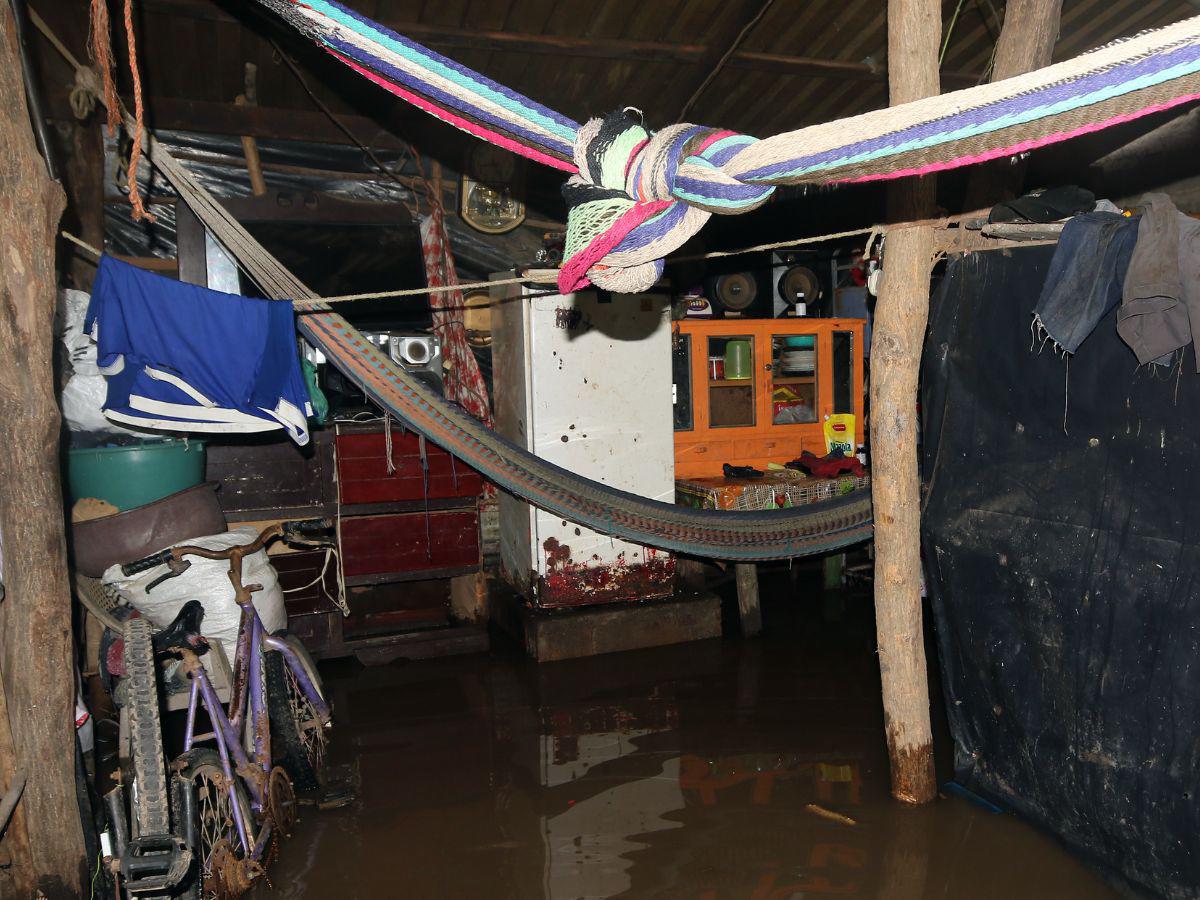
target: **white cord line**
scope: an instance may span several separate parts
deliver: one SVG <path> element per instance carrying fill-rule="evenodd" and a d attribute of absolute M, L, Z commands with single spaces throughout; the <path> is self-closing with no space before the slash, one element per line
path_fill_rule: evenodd
<path fill-rule="evenodd" d="M 281 593 L 287 594 L 306 590 L 314 586 L 323 582 L 327 571 L 331 555 L 335 558 L 337 557 L 337 550 L 331 547 L 326 547 L 322 567 L 318 575 L 311 581 L 304 585 L 291 588 L 281 588 Z"/>
<path fill-rule="evenodd" d="M 322 304 L 372 299 L 382 299 L 443 293 L 448 293 L 458 290 L 484 289 L 493 286 L 533 283 L 532 279 L 521 276 L 512 278 L 489 281 L 470 282 L 447 286 L 403 289 L 392 291 L 329 296 L 308 300 L 292 301 L 299 308 Z M 103 255 L 102 251 L 63 229 L 61 236 L 97 258 Z"/>
<path fill-rule="evenodd" d="M 437 287 L 402 289 L 391 291 L 340 295 L 293 301 L 293 305 L 298 309 L 314 308 L 324 304 L 377 299 L 388 299 L 482 289 L 505 285 L 542 283 L 543 279 L 535 279 L 523 276 L 516 276 L 511 278 L 463 283 Z M 769 250 L 782 249 L 872 233 L 885 233 L 890 230 L 924 223 L 902 223 L 895 225 L 875 225 L 858 229 L 759 245 L 728 251 L 716 251 L 700 255 L 668 259 L 667 262 L 686 262 L 707 259 L 721 258 Z M 97 258 L 102 255 L 102 251 L 65 230 L 60 235 Z"/>

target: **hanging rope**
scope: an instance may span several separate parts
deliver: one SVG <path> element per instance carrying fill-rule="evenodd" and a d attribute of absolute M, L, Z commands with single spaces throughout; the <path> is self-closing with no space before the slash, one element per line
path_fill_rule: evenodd
<path fill-rule="evenodd" d="M 134 24 L 132 20 L 132 0 L 124 0 L 124 24 L 127 40 L 128 61 L 133 88 L 135 125 L 132 135 L 132 144 L 127 179 L 133 221 L 146 220 L 152 222 L 156 221 L 156 217 L 144 208 L 139 185 L 137 180 L 138 166 L 141 157 L 144 128 L 144 112 L 141 80 L 138 63 Z"/>
<path fill-rule="evenodd" d="M 123 21 L 126 34 L 128 62 L 133 89 L 135 124 L 127 176 L 131 214 L 134 221 L 156 221 L 155 216 L 145 209 L 137 179 L 138 166 L 142 155 L 142 139 L 144 131 L 144 107 L 131 0 L 124 0 Z M 106 109 L 108 134 L 114 137 L 121 120 L 121 106 L 116 88 L 114 72 L 115 64 L 111 44 L 111 27 L 106 0 L 91 0 L 89 52 L 99 72 L 103 103 Z M 76 82 L 71 91 L 70 100 L 74 114 L 82 120 L 89 112 L 93 104 L 88 97 L 89 79 L 76 66 Z"/>
<path fill-rule="evenodd" d="M 118 98 L 113 70 L 115 66 L 112 52 L 110 35 L 111 29 L 106 0 L 91 0 L 90 37 L 88 50 L 94 64 L 99 71 L 103 93 L 102 97 L 106 110 L 108 135 L 113 138 L 120 123 Z M 73 108 L 77 109 L 82 104 L 73 100 Z"/>
<path fill-rule="evenodd" d="M 1015 154 L 1200 98 L 1200 16 L 1136 36 L 1032 73 L 759 140 L 722 129 L 680 123 L 652 133 L 630 109 L 581 125 L 330 0 L 258 0 L 352 69 L 392 93 L 474 136 L 573 174 L 564 190 L 569 208 L 567 244 L 558 286 L 566 293 L 592 282 L 611 291 L 646 291 L 661 275 L 664 257 L 698 232 L 711 215 L 745 213 L 767 201 L 777 185 L 874 180 L 920 174 Z"/>

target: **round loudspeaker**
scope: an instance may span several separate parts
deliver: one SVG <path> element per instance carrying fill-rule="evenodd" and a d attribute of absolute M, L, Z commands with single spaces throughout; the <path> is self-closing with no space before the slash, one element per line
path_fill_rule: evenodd
<path fill-rule="evenodd" d="M 757 295 L 757 283 L 750 273 L 733 273 L 719 276 L 713 280 L 715 299 L 725 309 L 733 311 L 743 311 L 752 305 Z"/>
<path fill-rule="evenodd" d="M 821 294 L 820 282 L 816 274 L 809 268 L 802 266 L 791 266 L 780 277 L 777 287 L 781 298 L 789 304 L 804 303 L 811 304 L 817 301 Z"/>
<path fill-rule="evenodd" d="M 426 343 L 417 341 L 411 341 L 406 344 L 403 352 L 407 362 L 413 365 L 422 365 L 428 363 L 430 358 L 430 351 L 429 347 Z"/>
<path fill-rule="evenodd" d="M 481 332 L 490 333 L 491 327 L 492 310 L 489 291 L 479 290 L 466 294 L 464 298 L 464 326 L 468 332 Z"/>

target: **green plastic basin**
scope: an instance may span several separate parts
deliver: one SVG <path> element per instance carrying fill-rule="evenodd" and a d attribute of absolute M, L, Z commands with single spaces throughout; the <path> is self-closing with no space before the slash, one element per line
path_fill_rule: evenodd
<path fill-rule="evenodd" d="M 170 439 L 123 446 L 70 449 L 68 459 L 68 481 L 72 502 L 87 497 L 105 500 L 122 511 L 138 507 L 201 483 L 205 473 L 205 448 L 203 442 L 194 440 L 187 441 Z"/>

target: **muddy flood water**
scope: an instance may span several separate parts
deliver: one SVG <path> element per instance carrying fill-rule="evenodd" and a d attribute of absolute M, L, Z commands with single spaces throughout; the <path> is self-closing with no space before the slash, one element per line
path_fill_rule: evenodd
<path fill-rule="evenodd" d="M 953 795 L 915 810 L 890 801 L 870 597 L 825 598 L 784 579 L 764 583 L 766 635 L 752 642 L 734 638 L 537 666 L 499 637 L 487 655 L 366 668 L 347 660 L 321 666 L 335 708 L 332 761 L 357 782 L 357 799 L 345 809 L 306 810 L 270 873 L 275 890 L 257 889 L 259 898 L 600 898 L 621 897 L 771 900 L 790 898 L 1045 898 L 1101 900 L 1118 895 L 1051 837 L 1010 815 L 996 814 Z M 949 743 L 941 736 L 938 762 L 943 782 L 949 778 Z"/>

